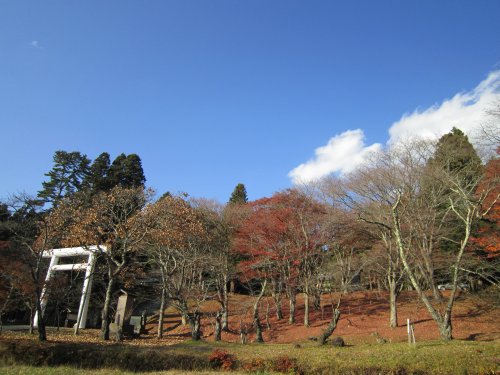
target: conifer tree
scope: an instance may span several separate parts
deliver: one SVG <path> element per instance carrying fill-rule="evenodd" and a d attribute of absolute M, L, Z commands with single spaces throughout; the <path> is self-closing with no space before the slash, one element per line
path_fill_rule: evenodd
<path fill-rule="evenodd" d="M 109 171 L 109 180 L 112 187 L 119 186 L 126 188 L 130 188 L 142 186 L 144 185 L 146 180 L 144 174 L 140 157 L 136 154 L 131 154 L 127 156 L 122 152 L 113 162 Z"/>
<path fill-rule="evenodd" d="M 89 172 L 89 167 L 90 161 L 86 155 L 76 152 L 56 151 L 53 158 L 54 164 L 52 170 L 45 174 L 50 179 L 42 183 L 43 189 L 38 192 L 38 198 L 45 203 L 50 203 L 55 207 L 63 197 L 71 195 L 84 187 L 84 183 Z"/>
<path fill-rule="evenodd" d="M 448 172 L 459 173 L 464 176 L 467 176 L 467 180 L 475 179 L 482 174 L 482 165 L 481 160 L 478 156 L 473 146 L 469 141 L 468 138 L 460 129 L 454 127 L 451 131 L 440 138 L 437 144 L 433 158 L 429 162 L 430 165 L 438 166 Z"/>
<path fill-rule="evenodd" d="M 96 158 L 90 167 L 90 169 L 87 180 L 87 184 L 93 193 L 96 193 L 102 191 L 109 191 L 112 187 L 111 182 L 109 178 L 110 168 L 110 156 L 107 152 L 103 152 Z"/>
<path fill-rule="evenodd" d="M 143 172 L 142 163 L 140 157 L 136 154 L 129 154 L 124 162 L 124 178 L 122 183 L 123 187 L 132 188 L 142 186 L 144 186 L 146 179 Z"/>
<path fill-rule="evenodd" d="M 244 184 L 240 183 L 238 183 L 231 195 L 230 200 L 229 198 L 229 203 L 234 204 L 244 204 L 248 202 L 248 199 L 246 189 Z"/>
<path fill-rule="evenodd" d="M 459 129 L 454 127 L 451 131 L 440 138 L 438 142 L 433 156 L 429 161 L 428 166 L 434 169 L 434 173 L 437 177 L 440 173 L 454 175 L 457 181 L 461 181 L 463 187 L 477 184 L 483 172 L 481 160 L 478 156 L 473 146 L 469 141 L 467 136 Z M 461 238 L 463 229 L 460 221 L 457 217 L 447 222 L 447 231 L 446 240 L 442 241 L 440 248 L 447 252 L 456 250 L 460 245 L 459 239 Z M 443 206 L 447 206 L 452 187 L 444 190 L 442 198 Z M 434 183 L 440 184 L 439 178 L 435 178 Z M 426 188 L 433 188 L 430 185 Z"/>

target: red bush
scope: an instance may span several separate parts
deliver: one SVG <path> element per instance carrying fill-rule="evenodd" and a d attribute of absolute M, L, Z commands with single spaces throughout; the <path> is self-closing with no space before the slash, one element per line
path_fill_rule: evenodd
<path fill-rule="evenodd" d="M 264 372 L 266 369 L 266 363 L 263 359 L 257 358 L 259 359 L 253 359 L 249 362 L 247 362 L 243 364 L 243 369 L 248 372 Z"/>
<path fill-rule="evenodd" d="M 287 355 L 276 358 L 274 362 L 274 371 L 278 372 L 287 373 L 293 373 L 297 374 L 301 372 L 297 363 L 296 359 L 285 356 Z"/>
<path fill-rule="evenodd" d="M 216 349 L 209 357 L 209 361 L 211 365 L 214 369 L 221 369 L 225 371 L 230 371 L 235 367 L 236 361 L 235 356 L 230 354 L 224 350 Z"/>

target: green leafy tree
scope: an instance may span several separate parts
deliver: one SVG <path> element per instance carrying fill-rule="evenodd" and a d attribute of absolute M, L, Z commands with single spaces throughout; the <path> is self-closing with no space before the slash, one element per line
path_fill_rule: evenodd
<path fill-rule="evenodd" d="M 248 202 L 248 199 L 246 189 L 244 184 L 240 183 L 238 183 L 231 195 L 230 200 L 229 198 L 229 203 L 236 204 L 244 204 Z"/>
<path fill-rule="evenodd" d="M 69 196 L 80 190 L 84 187 L 84 182 L 89 171 L 90 160 L 83 154 L 76 152 L 56 151 L 53 158 L 54 166 L 49 172 L 45 174 L 50 179 L 42 183 L 43 189 L 38 192 L 38 197 L 42 202 L 52 204 L 55 208 L 63 197 Z"/>

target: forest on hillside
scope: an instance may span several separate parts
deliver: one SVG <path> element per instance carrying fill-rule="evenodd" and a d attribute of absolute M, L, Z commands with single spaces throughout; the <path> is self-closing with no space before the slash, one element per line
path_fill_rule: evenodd
<path fill-rule="evenodd" d="M 411 139 L 370 155 L 369 160 L 352 172 L 293 187 L 253 201 L 248 201 L 245 184 L 239 183 L 225 204 L 184 194 L 165 193 L 160 196 L 147 187 L 140 156 L 121 154 L 112 161 L 105 151 L 93 161 L 79 152 L 56 151 L 54 164 L 36 197 L 18 195 L 0 205 L 0 317 L 19 316 L 21 311 L 32 321 L 36 311 L 39 340 L 46 340 L 46 319 L 40 300 L 48 295 L 54 316 L 60 317 L 77 303 L 84 276 L 78 271 L 62 274 L 45 283 L 49 263 L 43 253 L 56 248 L 96 246 L 97 264 L 94 277 L 95 291 L 92 298 L 99 307 L 102 339 L 108 340 L 119 290 L 126 290 L 158 303 L 158 338 L 163 336 L 163 314 L 167 307 L 174 308 L 191 328 L 191 338 L 200 339 L 201 305 L 208 300 L 220 305 L 215 320 L 215 337 L 220 339 L 222 331 L 229 330 L 230 292 L 256 296 L 252 309 L 252 327 L 257 341 L 262 341 L 262 297 L 271 295 L 277 319 L 296 325 L 297 295 L 304 308 L 301 324 L 311 326 L 310 309 L 318 309 L 326 292 L 336 291 L 344 294 L 367 289 L 388 290 L 390 309 L 387 325 L 398 326 L 398 297 L 403 290 L 414 290 L 436 324 L 443 340 L 453 339 L 452 313 L 458 292 L 500 287 L 500 201 L 500 152 L 487 160 L 482 159 L 461 129 L 455 128 L 436 142 Z M 499 145 L 498 134 L 485 132 L 483 141 Z M 332 312 L 332 330 L 343 306 L 340 299 Z M 287 317 L 282 310 L 283 300 L 288 303 Z"/>

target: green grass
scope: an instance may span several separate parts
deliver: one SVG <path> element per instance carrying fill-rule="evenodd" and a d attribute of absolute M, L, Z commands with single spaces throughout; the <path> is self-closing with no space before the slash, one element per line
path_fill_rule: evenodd
<path fill-rule="evenodd" d="M 303 343 L 297 348 L 290 344 L 256 344 L 242 345 L 227 343 L 187 342 L 171 346 L 143 347 L 124 345 L 115 345 L 101 346 L 93 344 L 47 344 L 0 342 L 0 374 L 67 375 L 99 374 L 104 375 L 125 374 L 127 370 L 146 374 L 174 374 L 184 370 L 193 371 L 197 374 L 210 373 L 209 355 L 216 349 L 224 350 L 234 355 L 238 362 L 237 371 L 244 371 L 245 366 L 252 362 L 261 364 L 261 373 L 271 373 L 278 359 L 286 356 L 294 360 L 301 371 L 308 374 L 494 374 L 500 370 L 500 341 L 483 342 L 465 341 L 456 341 L 445 343 L 436 341 L 417 343 L 416 347 L 401 343 L 347 346 L 343 348 L 334 348 L 327 345 L 320 347 L 311 342 Z M 171 372 L 143 372 L 149 370 L 158 371 L 166 368 Z"/>
<path fill-rule="evenodd" d="M 0 374 L 5 375 L 89 375 L 93 374 L 98 375 L 133 375 L 140 374 L 142 373 L 131 372 L 113 369 L 107 369 L 91 370 L 79 369 L 65 366 L 53 367 L 33 367 L 21 365 L 15 365 L 9 366 L 0 367 Z M 143 373 L 141 374 L 154 375 L 173 375 L 177 374 L 190 375 L 212 375 L 219 372 L 209 371 L 186 372 L 178 370 L 170 370 L 172 371 L 152 372 Z M 231 374 L 237 375 L 243 373 L 233 372 Z"/>

